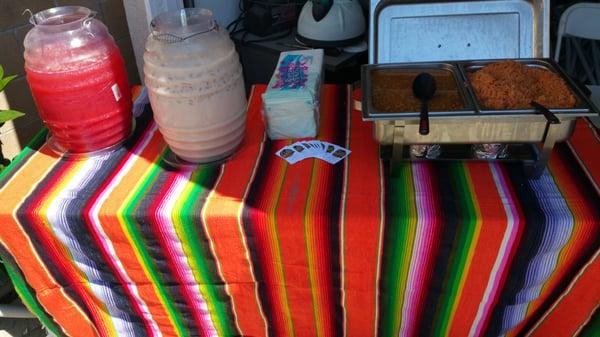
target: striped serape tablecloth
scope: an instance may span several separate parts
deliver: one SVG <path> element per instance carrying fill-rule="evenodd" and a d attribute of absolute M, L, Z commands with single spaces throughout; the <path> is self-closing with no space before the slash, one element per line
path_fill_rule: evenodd
<path fill-rule="evenodd" d="M 600 299 L 600 193 L 600 143 L 597 130 L 586 120 L 580 120 L 571 141 L 557 146 L 541 179 L 529 180 L 520 165 L 479 162 L 408 162 L 389 171 L 371 134 L 372 124 L 362 121 L 360 112 L 350 109 L 350 88 L 325 84 L 323 90 L 319 139 L 348 147 L 353 153 L 337 166 L 313 159 L 289 165 L 274 152 L 293 141 L 268 141 L 260 112 L 263 86 L 254 87 L 249 106 L 246 138 L 238 153 L 224 164 L 174 170 L 162 161 L 166 148 L 148 109 L 137 120 L 135 132 L 123 147 L 109 154 L 76 160 L 56 156 L 45 143 L 45 134 L 40 134 L 0 177 L 0 253 L 23 301 L 56 336 L 90 337 L 101 336 L 298 336 L 571 336 L 595 330 Z"/>

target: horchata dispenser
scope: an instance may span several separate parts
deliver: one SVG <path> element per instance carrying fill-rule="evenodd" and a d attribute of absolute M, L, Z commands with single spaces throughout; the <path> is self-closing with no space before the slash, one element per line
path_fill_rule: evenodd
<path fill-rule="evenodd" d="M 166 12 L 154 18 L 151 24 L 152 31 L 147 40 L 144 57 L 145 83 L 148 89 L 155 120 L 166 142 L 174 154 L 184 161 L 196 163 L 206 163 L 221 160 L 233 154 L 242 141 L 245 129 L 246 111 L 246 100 L 241 66 L 238 55 L 227 31 L 218 26 L 210 10 L 194 8 L 186 8 L 181 10 Z"/>
<path fill-rule="evenodd" d="M 48 9 L 32 15 L 30 21 L 34 26 L 27 34 L 24 41 L 25 68 L 28 82 L 41 117 L 49 129 L 52 136 L 51 142 L 57 150 L 73 153 L 87 153 L 113 147 L 127 138 L 131 131 L 132 124 L 131 97 L 124 61 L 114 40 L 103 23 L 93 17 L 96 13 L 87 8 L 76 6 L 66 6 Z"/>

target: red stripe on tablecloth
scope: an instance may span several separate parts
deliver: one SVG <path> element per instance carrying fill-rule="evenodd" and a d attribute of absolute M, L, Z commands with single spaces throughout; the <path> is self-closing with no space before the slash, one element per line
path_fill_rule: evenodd
<path fill-rule="evenodd" d="M 249 184 L 252 180 L 261 154 L 265 128 L 260 114 L 261 104 L 261 95 L 265 90 L 266 86 L 255 86 L 250 97 L 245 138 L 239 152 L 223 166 L 223 172 L 207 201 L 204 208 L 205 220 L 205 225 L 211 237 L 215 255 L 220 267 L 221 274 L 227 285 L 227 290 L 232 299 L 236 322 L 241 331 L 242 335 L 255 336 L 267 336 L 267 331 L 261 306 L 257 296 L 256 281 L 251 268 L 251 263 L 248 259 L 248 247 L 241 224 L 240 213 L 244 204 Z"/>
<path fill-rule="evenodd" d="M 600 194 L 600 135 L 598 130 L 588 118 L 581 118 L 576 121 L 575 132 L 568 142 L 577 160 L 584 170 L 588 177 L 594 185 L 597 192 Z"/>
<path fill-rule="evenodd" d="M 56 269 L 50 270 L 55 277 L 61 277 L 65 284 L 61 287 L 69 286 L 70 294 L 76 301 L 80 301 L 89 314 L 101 336 L 111 336 L 113 331 L 112 322 L 108 322 L 103 319 L 106 311 L 99 299 L 95 297 L 89 288 L 83 285 L 88 283 L 78 268 L 74 265 L 69 252 L 56 236 L 49 226 L 46 216 L 47 207 L 52 202 L 52 198 L 55 192 L 61 190 L 68 181 L 70 176 L 82 165 L 80 161 L 73 160 L 69 161 L 62 161 L 55 168 L 53 174 L 44 176 L 45 185 L 39 185 L 35 193 L 30 195 L 27 200 L 21 207 L 29 210 L 24 214 L 20 215 L 23 225 L 30 236 L 37 239 L 37 250 L 47 261 L 51 261 Z"/>
<path fill-rule="evenodd" d="M 114 276 L 120 283 L 129 302 L 135 311 L 143 320 L 148 336 L 154 335 L 153 324 L 156 320 L 152 317 L 146 317 L 140 303 L 138 301 L 139 297 L 134 294 L 135 290 L 133 290 L 136 286 L 130 283 L 129 275 L 123 276 L 123 270 L 121 270 L 111 253 L 107 243 L 102 236 L 97 230 L 95 225 L 96 221 L 92 218 L 94 209 L 100 209 L 100 198 L 104 195 L 111 184 L 114 184 L 118 176 L 124 173 L 125 168 L 127 164 L 135 159 L 135 158 L 144 147 L 142 143 L 152 136 L 155 124 L 151 122 L 142 133 L 138 142 L 113 170 L 104 182 L 90 198 L 88 202 L 82 209 L 82 214 L 88 227 L 90 234 L 96 242 L 97 246 L 104 248 L 99 251 L 102 256 L 113 272 Z M 132 88 L 132 96 L 137 97 L 141 89 L 140 85 Z M 113 250 L 115 246 L 111 244 Z M 148 313 L 152 316 L 151 312 Z"/>
<path fill-rule="evenodd" d="M 282 266 L 286 277 L 291 318 L 293 322 L 296 337 L 305 336 L 317 336 L 316 321 L 314 314 L 308 268 L 309 268 L 308 257 L 306 251 L 305 225 L 304 221 L 305 207 L 309 194 L 310 185 L 309 181 L 314 160 L 307 159 L 292 165 L 288 166 L 285 178 L 282 182 L 282 186 L 278 206 L 276 210 L 276 216 L 281 243 L 281 254 L 284 262 Z M 279 146 L 272 150 L 279 150 Z M 276 161 L 283 161 L 277 157 Z"/>
<path fill-rule="evenodd" d="M 118 216 L 124 201 L 139 182 L 139 178 L 149 169 L 153 159 L 157 160 L 165 145 L 160 133 L 155 129 L 150 141 L 141 151 L 138 158 L 129 169 L 102 205 L 98 216 L 104 232 L 109 240 L 114 243 L 127 243 L 125 244 L 113 244 L 116 256 L 123 266 L 124 270 L 135 285 L 143 302 L 147 305 L 149 311 L 164 337 L 173 337 L 177 335 L 173 322 L 169 319 L 169 315 L 154 287 L 151 280 L 144 271 L 143 264 L 138 258 L 134 248 L 131 244 L 122 224 Z"/>
<path fill-rule="evenodd" d="M 288 290 L 283 267 L 283 259 L 281 252 L 279 234 L 276 217 L 276 210 L 278 206 L 282 183 L 284 179 L 288 164 L 279 158 L 272 156 L 275 151 L 289 142 L 273 141 L 265 145 L 265 150 L 262 154 L 256 177 L 252 184 L 245 207 L 243 220 L 245 235 L 248 239 L 248 246 L 256 279 L 258 283 L 258 289 L 261 303 L 267 319 L 269 328 L 272 334 L 284 336 L 292 336 L 294 329 L 289 305 Z"/>
<path fill-rule="evenodd" d="M 582 268 L 559 298 L 537 323 L 527 334 L 527 336 L 542 337 L 546 337 L 551 336 L 556 337 L 569 336 L 575 336 L 582 326 L 586 324 L 590 314 L 594 312 L 600 302 L 600 250 L 598 250 L 592 259 Z"/>
<path fill-rule="evenodd" d="M 554 150 L 549 163 L 549 169 L 574 219 L 573 229 L 569 239 L 558 257 L 557 266 L 544 284 L 540 294 L 529 306 L 526 317 L 519 325 L 512 330 L 510 335 L 514 336 L 530 328 L 562 291 L 563 288 L 567 286 L 566 282 L 574 277 L 582 266 L 587 262 L 594 252 L 599 242 L 600 234 L 600 208 L 595 205 L 600 205 L 599 197 L 587 183 L 588 181 L 578 166 L 574 165 L 573 154 L 564 145 L 560 144 Z"/>
<path fill-rule="evenodd" d="M 201 300 L 196 298 L 197 294 L 189 288 L 196 285 L 190 285 L 184 274 L 189 271 L 189 265 L 182 265 L 178 250 L 173 246 L 179 242 L 173 242 L 169 235 L 160 227 L 173 225 L 171 221 L 164 221 L 160 218 L 166 216 L 171 216 L 170 211 L 168 215 L 162 210 L 168 198 L 173 197 L 173 190 L 179 174 L 186 175 L 186 179 L 189 179 L 189 173 L 179 172 L 175 174 L 164 170 L 161 174 L 165 178 L 160 180 L 161 184 L 159 188 L 153 190 L 152 197 L 145 209 L 141 209 L 141 213 L 149 216 L 150 222 L 147 224 L 141 224 L 151 228 L 151 232 L 154 237 L 160 246 L 163 255 L 168 263 L 168 269 L 171 275 L 180 286 L 178 288 L 180 294 L 195 322 L 195 326 L 200 330 L 196 332 L 199 336 L 208 337 L 213 327 L 206 322 L 206 319 L 210 320 L 210 317 L 205 319 L 197 304 Z"/>
<path fill-rule="evenodd" d="M 341 327 L 342 317 L 340 298 L 340 231 L 340 209 L 344 179 L 344 162 L 334 165 L 315 159 L 308 161 L 312 164 L 308 169 L 307 173 L 309 189 L 307 199 L 301 203 L 306 205 L 304 211 L 304 239 L 306 245 L 303 250 L 307 256 L 309 272 L 311 296 L 317 335 L 322 337 L 335 336 Z M 322 91 L 320 124 L 318 139 L 345 146 L 347 110 L 346 111 L 347 95 L 346 88 L 339 86 L 324 86 Z M 296 170 L 295 165 L 289 168 L 288 172 Z M 295 182 L 301 185 L 302 181 Z M 301 334 L 307 336 L 311 334 Z"/>
<path fill-rule="evenodd" d="M 491 294 L 492 298 L 488 299 L 491 303 L 489 312 L 484 313 L 488 316 L 482 317 L 480 327 L 477 331 L 481 331 L 485 332 L 487 330 L 493 315 L 495 308 L 498 304 L 505 284 L 510 274 L 511 269 L 510 267 L 514 260 L 518 251 L 519 243 L 522 239 L 525 227 L 525 215 L 514 187 L 511 181 L 509 174 L 505 166 L 498 165 L 497 175 L 508 199 L 507 202 L 513 203 L 510 205 L 514 223 L 513 224 L 514 228 L 509 242 L 512 246 L 506 248 L 506 256 L 502 262 L 503 269 L 500 270 L 499 279 L 497 288 L 495 288 L 495 292 Z"/>
<path fill-rule="evenodd" d="M 40 253 L 32 244 L 29 236 L 14 216 L 13 212 L 22 204 L 24 198 L 17 199 L 16 196 L 22 196 L 33 190 L 40 181 L 58 163 L 58 157 L 45 145 L 20 169 L 17 184 L 14 179 L 8 180 L 1 190 L 2 201 L 0 206 L 3 210 L 0 214 L 0 220 L 3 232 L 2 243 L 14 258 L 28 283 L 36 292 L 38 301 L 44 309 L 62 329 L 67 336 L 98 336 L 98 332 L 93 323 L 81 307 L 67 294 L 61 288 L 51 272 L 40 258 Z M 56 291 L 47 291 L 52 288 Z"/>
<path fill-rule="evenodd" d="M 468 336 L 482 299 L 489 282 L 489 278 L 493 275 L 492 270 L 497 259 L 507 226 L 507 219 L 502 200 L 499 193 L 488 163 L 481 162 L 466 164 L 474 195 L 473 201 L 478 212 L 477 216 L 479 221 L 477 225 L 481 228 L 477 242 L 464 285 L 463 291 L 457 305 L 458 311 L 453 317 L 449 331 L 449 336 Z"/>
<path fill-rule="evenodd" d="M 372 137 L 372 123 L 366 123 L 362 121 L 361 111 L 352 109 L 350 117 L 350 127 L 349 148 L 353 151 L 347 160 L 347 180 L 343 218 L 342 236 L 343 290 L 343 304 L 345 311 L 345 329 L 348 337 L 361 337 L 374 335 L 376 331 L 378 300 L 378 276 L 380 253 L 380 243 L 383 225 L 383 180 L 382 164 L 378 157 L 379 146 Z"/>

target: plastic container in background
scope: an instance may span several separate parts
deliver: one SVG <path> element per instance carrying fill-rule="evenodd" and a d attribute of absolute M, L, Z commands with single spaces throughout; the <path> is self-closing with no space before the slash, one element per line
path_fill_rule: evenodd
<path fill-rule="evenodd" d="M 218 26 L 210 10 L 195 8 L 188 8 L 180 10 L 167 12 L 155 17 L 151 24 L 152 32 L 147 39 L 144 57 L 144 75 L 155 120 L 168 146 L 179 158 L 191 163 L 207 163 L 222 160 L 233 154 L 243 140 L 245 130 L 246 112 L 246 99 L 241 65 L 234 45 L 226 31 Z"/>
<path fill-rule="evenodd" d="M 52 133 L 52 141 L 59 150 L 74 153 L 88 153 L 113 147 L 127 138 L 132 129 L 132 100 L 125 65 L 117 45 L 104 24 L 94 18 L 95 13 L 88 8 L 76 6 L 67 6 L 48 9 L 37 13 L 31 17 L 30 21 L 34 26 L 27 34 L 24 41 L 25 50 L 24 54 L 27 79 L 41 118 Z"/>

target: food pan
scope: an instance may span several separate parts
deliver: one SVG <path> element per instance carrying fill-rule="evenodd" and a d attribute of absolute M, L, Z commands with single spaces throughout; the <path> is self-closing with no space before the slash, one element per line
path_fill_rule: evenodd
<path fill-rule="evenodd" d="M 592 116 L 596 113 L 593 105 L 580 88 L 552 59 L 514 59 L 514 61 L 524 64 L 530 67 L 542 68 L 556 74 L 565 81 L 568 88 L 575 97 L 577 101 L 576 106 L 572 108 L 556 108 L 548 107 L 553 114 L 573 117 L 584 116 Z M 512 115 L 535 114 L 536 110 L 532 107 L 531 109 L 491 109 L 484 106 L 478 98 L 476 93 L 467 75 L 495 62 L 505 61 L 507 60 L 487 60 L 465 61 L 456 62 L 461 75 L 465 82 L 465 87 L 473 101 L 475 108 L 479 113 L 487 115 Z"/>
<path fill-rule="evenodd" d="M 471 115 L 475 114 L 474 106 L 464 86 L 464 80 L 455 64 L 431 62 L 433 63 L 413 63 L 366 65 L 362 67 L 362 84 L 363 98 L 362 105 L 363 119 L 372 121 L 379 120 L 418 119 L 420 112 L 420 103 L 412 96 L 412 81 L 417 74 L 423 72 L 430 72 L 438 81 L 436 94 L 430 102 L 430 117 L 436 117 L 466 115 Z M 383 103 L 377 100 L 384 101 L 386 97 L 399 96 L 404 98 L 403 102 L 408 110 L 403 111 L 386 108 Z M 436 109 L 436 106 L 445 105 L 456 105 L 456 109 L 442 108 Z M 452 104 L 445 104 L 439 100 L 445 98 L 453 100 Z M 390 79 L 392 84 L 397 84 L 398 88 L 390 90 Z M 375 95 L 375 91 L 379 91 L 379 96 Z"/>

